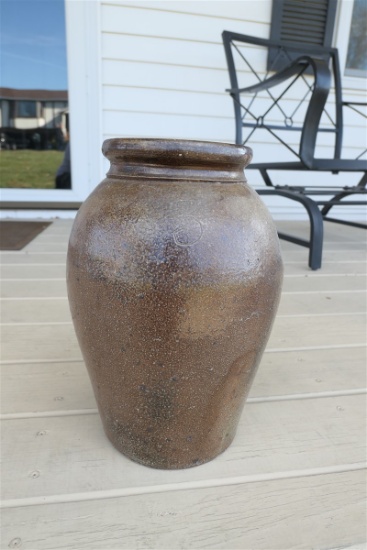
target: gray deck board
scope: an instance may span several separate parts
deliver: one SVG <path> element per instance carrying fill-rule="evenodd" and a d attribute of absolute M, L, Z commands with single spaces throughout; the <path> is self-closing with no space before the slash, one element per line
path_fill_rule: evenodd
<path fill-rule="evenodd" d="M 12 546 L 31 550 L 52 549 L 194 549 L 211 548 L 251 550 L 346 548 L 364 550 L 366 530 L 366 437 L 366 267 L 365 232 L 330 224 L 325 227 L 324 269 L 314 273 L 307 268 L 307 252 L 289 243 L 282 243 L 285 277 L 282 298 L 274 328 L 241 419 L 237 436 L 231 447 L 213 462 L 190 470 L 164 472 L 137 465 L 115 451 L 104 436 L 91 386 L 74 333 L 66 297 L 65 254 L 71 221 L 56 221 L 22 251 L 0 253 L 1 279 L 2 484 L 2 550 Z M 302 222 L 279 222 L 279 228 L 307 235 L 308 227 Z"/>

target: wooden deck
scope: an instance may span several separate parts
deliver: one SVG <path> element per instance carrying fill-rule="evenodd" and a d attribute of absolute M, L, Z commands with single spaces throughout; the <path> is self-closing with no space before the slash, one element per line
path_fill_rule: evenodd
<path fill-rule="evenodd" d="M 1 253 L 2 301 L 1 331 L 2 341 L 2 538 L 1 548 L 42 549 L 240 549 L 245 550 L 363 548 L 366 537 L 365 463 L 366 371 L 366 233 L 362 230 L 327 224 L 323 270 L 313 273 L 306 267 L 307 250 L 282 242 L 286 269 L 282 299 L 275 326 L 243 415 L 235 442 L 224 454 L 208 464 L 185 471 L 157 471 L 136 464 L 119 454 L 105 438 L 68 310 L 65 281 L 65 257 L 71 221 L 56 221 L 21 252 Z M 306 224 L 289 222 L 281 227 L 291 226 L 303 234 Z"/>

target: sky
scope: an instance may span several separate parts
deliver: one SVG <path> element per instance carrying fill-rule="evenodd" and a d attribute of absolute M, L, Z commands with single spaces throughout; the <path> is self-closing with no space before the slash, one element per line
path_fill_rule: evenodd
<path fill-rule="evenodd" d="M 65 18 L 64 0 L 0 0 L 0 53 L 1 57 L 0 66 L 0 86 L 23 89 L 67 90 L 67 82 Z"/>

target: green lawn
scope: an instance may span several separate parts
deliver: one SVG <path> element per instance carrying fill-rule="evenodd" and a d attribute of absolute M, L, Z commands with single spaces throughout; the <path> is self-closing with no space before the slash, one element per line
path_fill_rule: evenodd
<path fill-rule="evenodd" d="M 61 163 L 63 158 L 63 152 L 52 150 L 38 151 L 25 149 L 12 151 L 4 150 L 0 150 L 0 188 L 55 188 L 55 176 L 57 169 Z"/>

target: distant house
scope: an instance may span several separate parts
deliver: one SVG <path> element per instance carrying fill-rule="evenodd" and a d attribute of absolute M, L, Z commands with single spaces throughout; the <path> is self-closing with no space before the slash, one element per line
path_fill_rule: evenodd
<path fill-rule="evenodd" d="M 12 147 L 35 147 L 47 148 L 51 147 L 58 148 L 65 139 L 68 131 L 68 93 L 65 89 L 60 91 L 48 90 L 24 89 L 4 88 L 3 86 L 0 90 L 0 129 L 2 136 L 2 143 Z"/>

